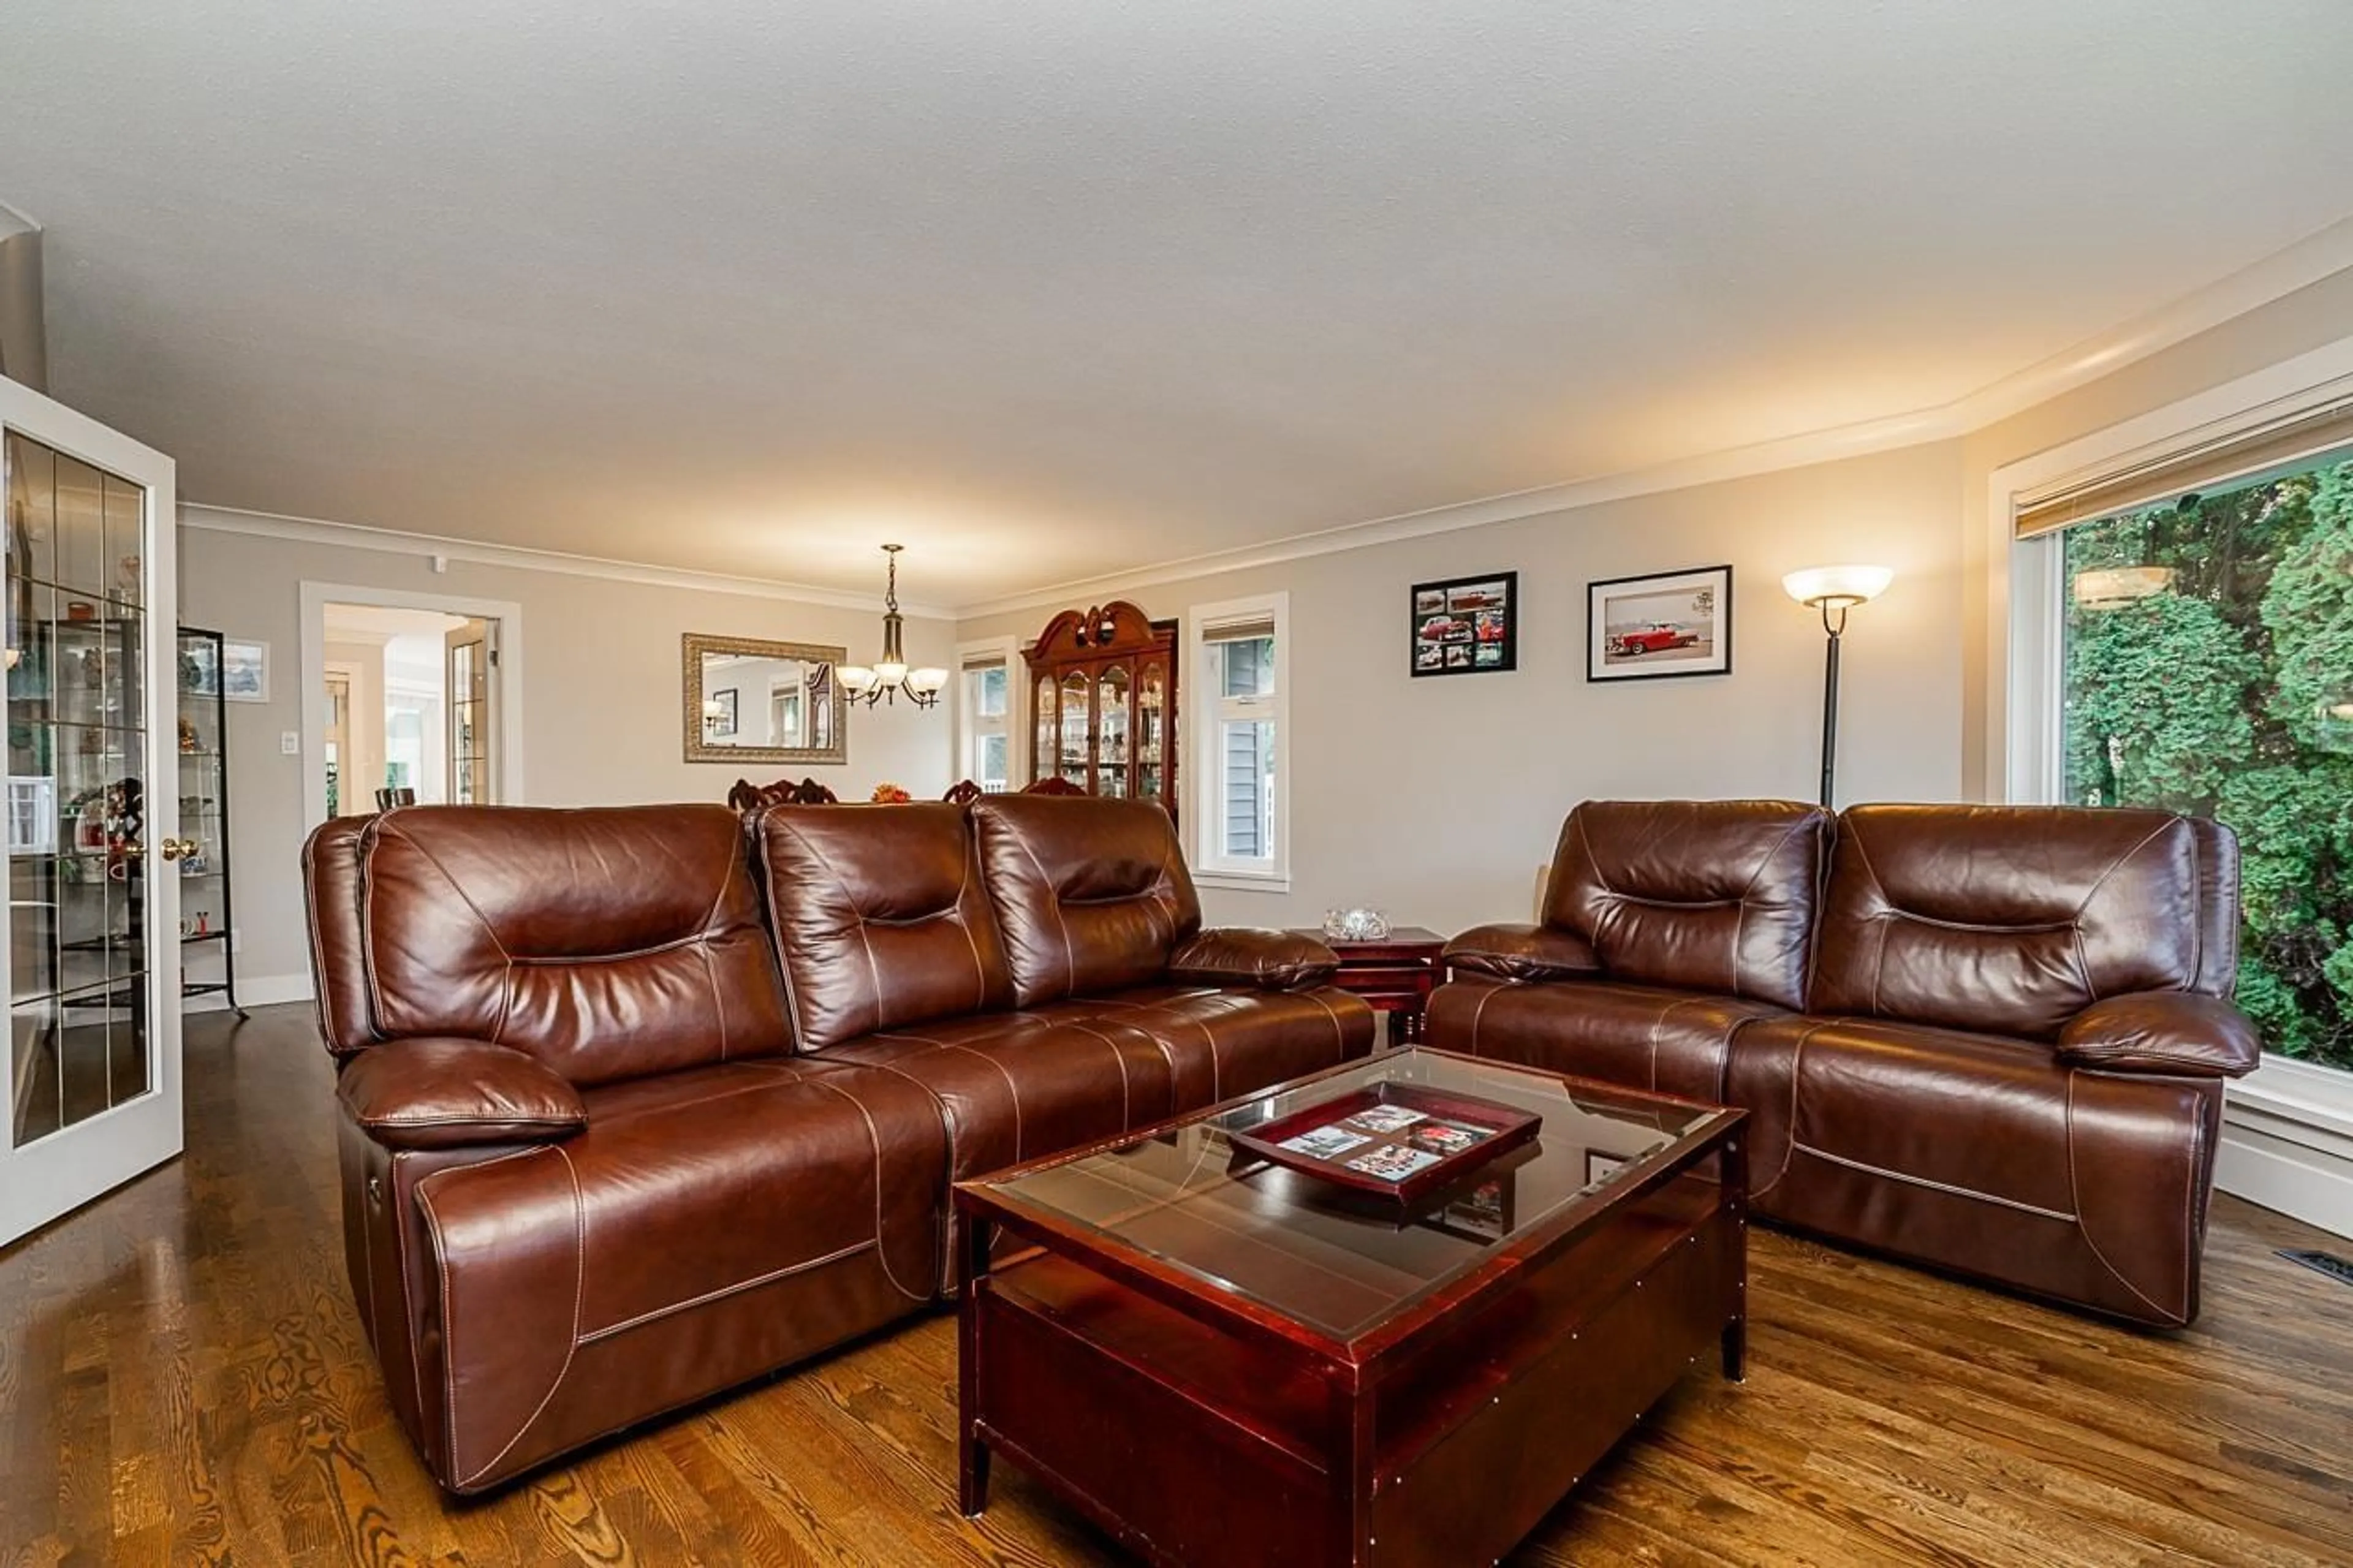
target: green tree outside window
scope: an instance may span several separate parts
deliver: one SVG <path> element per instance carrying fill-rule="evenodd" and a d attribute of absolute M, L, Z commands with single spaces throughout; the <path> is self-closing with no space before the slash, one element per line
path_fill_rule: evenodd
<path fill-rule="evenodd" d="M 2335 1067 L 2353 1069 L 2353 461 L 2337 461 L 2224 493 L 2193 498 L 2070 529 L 2063 538 L 2069 597 L 2066 619 L 2064 756 L 2069 799 L 2086 805 L 2152 805 L 2221 819 L 2239 832 L 2243 858 L 2243 918 L 2238 1001 L 2262 1028 L 2267 1049 Z"/>

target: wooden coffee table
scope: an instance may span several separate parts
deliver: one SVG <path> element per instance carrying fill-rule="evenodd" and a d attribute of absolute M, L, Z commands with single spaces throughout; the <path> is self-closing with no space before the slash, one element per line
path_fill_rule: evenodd
<path fill-rule="evenodd" d="M 1500 1560 L 1703 1353 L 1720 1352 L 1725 1376 L 1740 1377 L 1745 1330 L 1746 1171 L 1740 1112 L 1416 1047 L 1348 1065 L 1125 1138 L 957 1185 L 961 1310 L 960 1505 L 968 1516 L 983 1510 L 992 1454 L 1021 1466 L 1145 1558 L 1163 1564 L 1457 1564 Z M 1535 1143 L 1500 1158 L 1452 1193 L 1406 1218 L 1364 1206 L 1309 1175 L 1250 1160 L 1228 1136 L 1386 1079 L 1492 1100 L 1543 1117 Z"/>

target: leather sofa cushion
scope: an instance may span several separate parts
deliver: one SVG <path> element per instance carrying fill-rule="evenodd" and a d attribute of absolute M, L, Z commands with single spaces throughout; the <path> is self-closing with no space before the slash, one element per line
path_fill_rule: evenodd
<path fill-rule="evenodd" d="M 946 1130 L 952 1180 L 967 1179 L 1168 1119 L 1176 1110 L 1170 1062 L 1153 1037 L 1128 1025 L 1101 1020 L 1065 1020 L 1021 1014 L 1000 1014 L 881 1034 L 830 1050 L 824 1058 L 891 1072 L 919 1085 L 937 1101 Z"/>
<path fill-rule="evenodd" d="M 1603 801 L 1580 804 L 1564 823 L 1546 889 L 1544 922 L 1583 937 L 1613 978 L 1753 999 L 1793 1009 L 1803 1005 L 1819 881 L 1831 819 L 1817 806 L 1777 801 Z"/>
<path fill-rule="evenodd" d="M 1170 817 L 1152 801 L 993 795 L 968 808 L 977 834 L 983 877 L 1008 953 L 1016 1005 L 1024 1008 L 1077 994 L 1107 992 L 1161 979 L 1175 946 L 1200 928 L 1200 908 Z"/>
<path fill-rule="evenodd" d="M 332 817 L 309 835 L 301 858 L 314 969 L 318 1024 L 328 1050 L 339 1059 L 365 1049 L 377 1040 L 369 1002 L 362 910 L 362 844 L 368 817 Z"/>
<path fill-rule="evenodd" d="M 995 918 L 978 876 L 976 854 L 964 808 L 937 802 L 884 806 L 775 806 L 752 820 L 787 999 L 801 1050 L 819 1050 L 879 1030 L 1010 1006 L 1011 984 Z"/>
<path fill-rule="evenodd" d="M 2167 813 L 2112 808 L 1872 805 L 1852 808 L 1841 816 L 1825 902 L 1811 1012 L 1858 1015 L 2052 1041 L 2068 1020 L 2101 998 L 2131 992 L 2190 989 L 2210 977 L 2200 934 L 2211 925 L 2213 832 Z"/>
<path fill-rule="evenodd" d="M 2049 1049 L 1991 1036 L 1872 1020 L 1798 1016 L 1745 1026 L 1730 1064 L 1728 1100 L 1750 1110 L 1749 1180 L 1757 1213 L 1794 1226 L 2145 1322 L 2177 1325 L 2195 1316 L 2197 1261 L 2203 1241 L 2211 1143 L 2219 1128 L 2219 1082 L 2073 1070 L 2053 1060 Z"/>
<path fill-rule="evenodd" d="M 790 1039 L 759 901 L 735 814 L 719 805 L 575 809 L 407 807 L 375 818 L 364 834 L 363 896 L 375 1025 L 385 1037 L 448 1036 L 491 1040 L 529 1053 L 579 1085 L 786 1051 Z"/>
<path fill-rule="evenodd" d="M 1751 1021 L 1788 1016 L 1769 1004 L 1594 978 L 1521 984 L 1473 973 L 1451 981 L 1434 990 L 1427 1008 L 1423 1038 L 1437 1048 L 1511 1062 L 1537 1069 L 1716 1103 L 1723 1100 L 1726 1068 L 1735 1032 Z"/>
<path fill-rule="evenodd" d="M 416 1192 L 440 1267 L 433 1310 L 445 1354 L 446 1387 L 432 1392 L 451 1437 L 448 1463 L 455 1490 L 479 1490 L 613 1426 L 611 1411 L 639 1418 L 833 1344 L 935 1300 L 939 1207 L 947 1180 L 945 1138 L 931 1099 L 898 1077 L 797 1058 L 716 1065 L 588 1090 L 589 1130 L 572 1141 L 424 1177 Z"/>
<path fill-rule="evenodd" d="M 1168 979 L 1182 984 L 1240 986 L 1271 990 L 1293 990 L 1324 984 L 1339 971 L 1339 959 L 1324 942 L 1287 931 L 1235 927 L 1200 931 L 1172 951 L 1167 967 Z"/>
<path fill-rule="evenodd" d="M 1328 987 L 1282 993 L 1203 988 L 1173 984 L 1135 987 L 1102 997 L 1076 999 L 1065 1005 L 1100 1019 L 1130 1025 L 1153 1037 L 1171 1060 L 1178 1112 L 1186 1112 L 1368 1055 L 1375 1032 L 1374 1013 L 1363 999 Z"/>
<path fill-rule="evenodd" d="M 575 1088 L 540 1062 L 512 1048 L 480 1041 L 431 1037 L 397 1040 L 364 1051 L 346 1067 L 337 1081 L 337 1095 L 350 1116 L 372 1139 L 388 1148 L 418 1150 L 489 1144 L 549 1142 L 571 1136 L 586 1127 L 587 1114 Z"/>

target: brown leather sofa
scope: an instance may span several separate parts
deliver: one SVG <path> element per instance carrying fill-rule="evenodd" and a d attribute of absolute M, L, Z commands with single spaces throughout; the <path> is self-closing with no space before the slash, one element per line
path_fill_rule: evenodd
<path fill-rule="evenodd" d="M 2251 1071 L 2260 1053 L 2252 1024 L 2232 1005 L 2239 902 L 2236 839 L 2222 826 L 2145 810 L 1870 805 L 1833 816 L 1810 805 L 1736 802 L 1587 802 L 1563 826 L 1538 924 L 1486 926 L 1459 935 L 1445 951 L 1454 978 L 1433 993 L 1425 1030 L 1431 1045 L 1746 1108 L 1754 1211 L 1769 1220 L 2141 1323 L 2178 1327 L 2193 1320 L 2224 1079 Z"/>
<path fill-rule="evenodd" d="M 352 1285 L 397 1415 L 444 1487 L 479 1492 L 585 1443 L 821 1351 L 941 1300 L 947 1287 L 950 1182 L 1130 1129 L 1366 1053 L 1374 1031 L 1366 1005 L 1324 984 L 1337 963 L 1322 945 L 1279 932 L 1207 931 L 1166 815 L 1145 802 L 989 798 L 970 805 L 776 806 L 744 819 L 718 805 L 578 810 L 417 807 L 322 826 L 304 850 L 322 1031 L 338 1062 L 347 1258 Z"/>

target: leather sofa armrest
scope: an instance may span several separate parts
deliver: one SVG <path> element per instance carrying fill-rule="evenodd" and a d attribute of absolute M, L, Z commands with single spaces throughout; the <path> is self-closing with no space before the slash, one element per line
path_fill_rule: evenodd
<path fill-rule="evenodd" d="M 480 1040 L 452 1037 L 407 1037 L 361 1051 L 341 1072 L 337 1095 L 353 1121 L 376 1143 L 391 1149 L 425 1150 L 493 1144 L 531 1144 L 558 1142 L 586 1129 L 586 1110 L 575 1087 L 533 1058 L 512 1048 Z"/>
<path fill-rule="evenodd" d="M 2066 1065 L 2104 1070 L 2208 1078 L 2237 1078 L 2251 1072 L 2260 1061 L 2260 1039 L 2252 1022 L 2231 1003 L 2198 993 L 2145 992 L 2104 998 L 2078 1015 L 2063 1028 L 2057 1046 L 2058 1058 Z"/>
<path fill-rule="evenodd" d="M 1451 968 L 1514 981 L 1540 981 L 1600 974 L 1603 965 L 1588 942 L 1573 933 L 1546 925 L 1505 923 L 1475 927 L 1456 936 L 1443 948 L 1442 962 Z"/>
<path fill-rule="evenodd" d="M 1202 931 L 1177 945 L 1168 963 L 1168 976 L 1176 983 L 1231 986 L 1279 991 L 1304 989 L 1328 982 L 1339 970 L 1339 957 L 1320 941 L 1288 931 L 1257 928 L 1223 928 Z"/>

